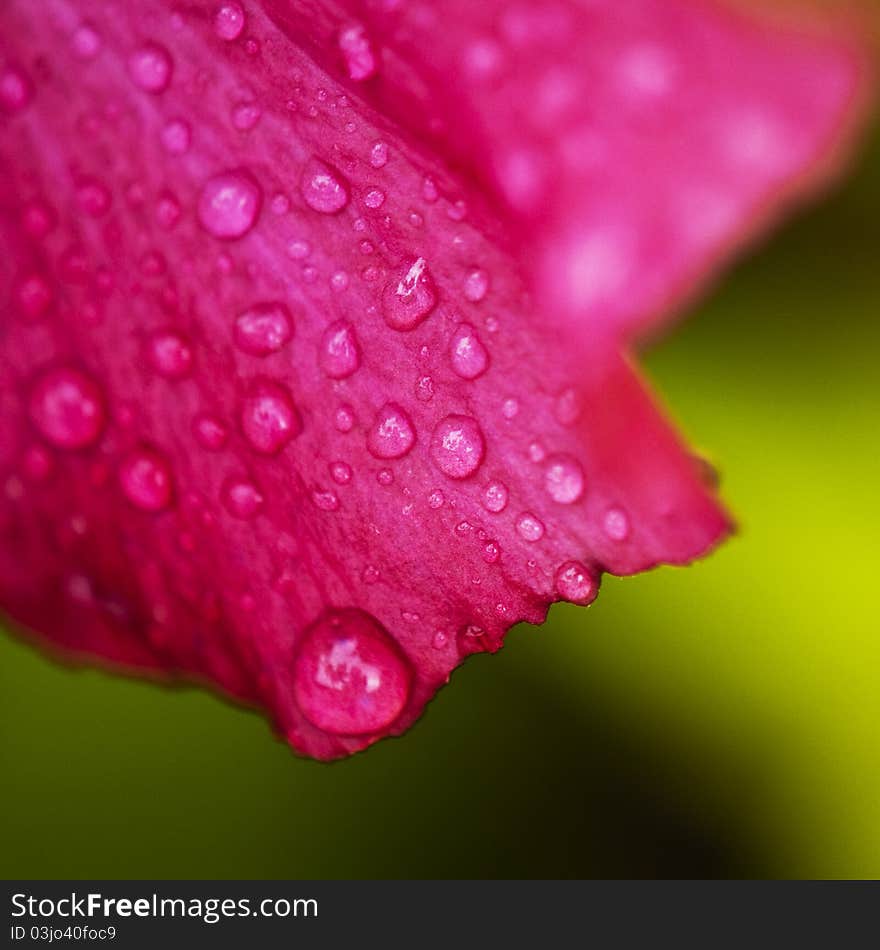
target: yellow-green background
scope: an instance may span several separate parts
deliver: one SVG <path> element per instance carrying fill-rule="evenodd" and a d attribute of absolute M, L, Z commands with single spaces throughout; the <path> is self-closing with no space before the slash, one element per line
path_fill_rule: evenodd
<path fill-rule="evenodd" d="M 331 766 L 296 759 L 258 717 L 195 689 L 165 689 L 96 672 L 63 669 L 14 639 L 0 636 L 0 877 L 436 877 L 693 876 L 880 877 L 880 516 L 880 141 L 876 138 L 853 176 L 827 200 L 799 218 L 736 269 L 684 325 L 649 355 L 649 369 L 690 436 L 721 467 L 725 497 L 741 521 L 741 534 L 704 564 L 622 580 L 607 578 L 600 600 L 588 611 L 557 605 L 546 627 L 515 629 L 501 655 L 471 659 L 408 736 Z"/>

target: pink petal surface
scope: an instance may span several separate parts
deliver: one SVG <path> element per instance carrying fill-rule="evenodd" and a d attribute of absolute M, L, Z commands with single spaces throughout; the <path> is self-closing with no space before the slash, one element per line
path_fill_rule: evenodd
<path fill-rule="evenodd" d="M 38 9 L 22 0 L 0 12 L 1 293 L 0 371 L 0 604 L 19 622 L 75 656 L 95 656 L 138 670 L 197 677 L 268 711 L 294 749 L 333 759 L 407 728 L 466 654 L 498 648 L 512 623 L 542 620 L 552 600 L 592 601 L 602 572 L 631 573 L 662 563 L 686 564 L 722 539 L 730 523 L 626 357 L 626 341 L 655 324 L 814 169 L 824 167 L 858 103 L 862 63 L 844 41 L 756 25 L 696 0 L 601 3 L 311 3 L 130 5 L 49 0 Z"/>

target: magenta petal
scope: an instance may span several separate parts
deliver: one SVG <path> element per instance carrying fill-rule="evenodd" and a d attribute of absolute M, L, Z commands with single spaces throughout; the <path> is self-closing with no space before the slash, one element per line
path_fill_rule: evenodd
<path fill-rule="evenodd" d="M 18 621 L 68 653 L 102 658 L 134 669 L 197 677 L 267 711 L 298 752 L 331 759 L 408 728 L 465 655 L 498 648 L 512 623 L 542 620 L 554 599 L 591 603 L 602 571 L 626 573 L 700 557 L 725 535 L 730 522 L 624 354 L 627 338 L 658 320 L 830 153 L 858 103 L 860 60 L 844 42 L 760 27 L 695 0 L 645 0 L 622 5 L 562 2 L 308 3 L 225 4 L 197 9 L 150 0 L 112 7 L 84 0 L 14 1 L 3 7 L 0 88 L 0 293 L 0 604 Z"/>

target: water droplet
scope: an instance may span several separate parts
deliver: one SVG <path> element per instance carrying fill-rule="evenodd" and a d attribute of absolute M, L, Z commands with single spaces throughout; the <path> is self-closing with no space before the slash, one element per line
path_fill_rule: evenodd
<path fill-rule="evenodd" d="M 447 634 L 442 631 L 436 631 L 432 639 L 432 647 L 437 650 L 443 649 L 449 641 Z"/>
<path fill-rule="evenodd" d="M 46 480 L 54 469 L 54 459 L 47 449 L 40 445 L 31 445 L 25 450 L 22 460 L 22 473 L 30 480 L 34 482 L 41 482 Z"/>
<path fill-rule="evenodd" d="M 282 216 L 288 213 L 290 209 L 290 201 L 287 195 L 279 192 L 274 195 L 271 200 L 270 205 L 272 212 L 278 216 Z"/>
<path fill-rule="evenodd" d="M 364 204 L 371 209 L 377 209 L 381 207 L 385 200 L 385 193 L 378 189 L 371 189 L 364 197 Z"/>
<path fill-rule="evenodd" d="M 191 126 L 183 119 L 173 119 L 164 125 L 160 134 L 160 139 L 165 151 L 172 155 L 181 155 L 187 152 L 191 144 Z"/>
<path fill-rule="evenodd" d="M 507 419 L 513 419 L 518 415 L 519 409 L 519 403 L 515 398 L 510 397 L 505 399 L 502 405 L 502 414 Z"/>
<path fill-rule="evenodd" d="M 390 469 L 384 468 L 377 472 L 376 477 L 379 484 L 386 487 L 392 485 L 394 482 L 394 474 Z"/>
<path fill-rule="evenodd" d="M 252 448 L 261 454 L 274 455 L 287 445 L 301 430 L 300 418 L 289 392 L 282 385 L 266 379 L 255 381 L 242 405 L 241 418 L 242 432 Z"/>
<path fill-rule="evenodd" d="M 577 391 L 574 388 L 570 387 L 562 391 L 557 398 L 555 406 L 555 415 L 560 424 L 567 426 L 571 426 L 575 424 L 581 416 L 582 410 L 581 400 Z"/>
<path fill-rule="evenodd" d="M 443 492 L 439 489 L 435 489 L 428 495 L 428 504 L 431 509 L 438 509 L 443 506 L 445 499 Z"/>
<path fill-rule="evenodd" d="M 378 582 L 381 576 L 379 570 L 372 565 L 367 565 L 362 572 L 362 579 L 365 584 L 372 585 Z"/>
<path fill-rule="evenodd" d="M 294 662 L 293 691 L 295 701 L 307 719 L 316 727 L 332 734 L 359 735 L 378 732 L 389 726 L 401 713 L 408 700 L 412 675 L 407 662 L 393 640 L 375 618 L 358 608 L 327 611 L 305 632 Z"/>
<path fill-rule="evenodd" d="M 493 513 L 500 513 L 505 509 L 508 503 L 509 495 L 508 489 L 506 485 L 499 481 L 493 481 L 486 486 L 483 496 L 483 506 L 489 511 Z"/>
<path fill-rule="evenodd" d="M 423 182 L 422 193 L 423 200 L 428 204 L 432 204 L 438 200 L 439 193 L 435 180 L 429 177 L 426 177 Z"/>
<path fill-rule="evenodd" d="M 381 168 L 385 166 L 388 160 L 388 149 L 387 144 L 381 142 L 375 142 L 371 149 L 370 158 L 370 164 L 375 168 Z"/>
<path fill-rule="evenodd" d="M 287 243 L 286 252 L 291 259 L 298 260 L 302 260 L 308 257 L 311 252 L 311 247 L 307 241 L 300 239 L 293 239 Z"/>
<path fill-rule="evenodd" d="M 92 178 L 83 178 L 76 186 L 76 197 L 80 208 L 85 214 L 96 218 L 104 216 L 109 211 L 111 204 L 111 196 L 108 190 L 103 184 Z"/>
<path fill-rule="evenodd" d="M 402 457 L 409 452 L 415 441 L 415 431 L 408 415 L 404 409 L 395 403 L 387 403 L 379 411 L 367 436 L 367 448 L 374 457 L 382 459 L 393 459 Z"/>
<path fill-rule="evenodd" d="M 229 434 L 227 425 L 219 418 L 207 413 L 197 415 L 194 419 L 192 427 L 194 436 L 202 448 L 211 451 L 219 451 L 227 444 Z"/>
<path fill-rule="evenodd" d="M 474 328 L 470 324 L 464 323 L 458 326 L 453 336 L 450 350 L 452 367 L 456 374 L 465 379 L 471 380 L 480 377 L 486 370 L 489 363 L 489 356 Z"/>
<path fill-rule="evenodd" d="M 629 519 L 625 511 L 617 507 L 611 507 L 605 513 L 603 520 L 603 529 L 606 535 L 610 540 L 617 541 L 623 541 L 627 539 L 629 535 L 630 529 Z"/>
<path fill-rule="evenodd" d="M 337 320 L 324 331 L 319 348 L 319 365 L 326 375 L 334 379 L 343 379 L 352 375 L 360 367 L 360 351 L 353 326 L 347 320 Z"/>
<path fill-rule="evenodd" d="M 51 306 L 54 298 L 53 290 L 45 278 L 38 274 L 28 274 L 16 284 L 14 295 L 17 306 L 21 314 L 28 320 L 36 320 L 44 316 Z"/>
<path fill-rule="evenodd" d="M 528 445 L 528 455 L 532 462 L 539 463 L 545 459 L 546 455 L 546 451 L 543 445 L 539 441 L 535 440 Z"/>
<path fill-rule="evenodd" d="M 255 127 L 262 115 L 262 110 L 255 102 L 240 102 L 233 105 L 231 113 L 231 120 L 234 127 L 240 131 L 248 131 Z"/>
<path fill-rule="evenodd" d="M 32 85 L 26 74 L 14 66 L 8 66 L 0 75 L 0 106 L 7 112 L 11 113 L 19 111 L 27 106 L 33 95 Z"/>
<path fill-rule="evenodd" d="M 193 365 L 193 353 L 189 341 L 179 333 L 171 330 L 158 330 L 151 335 L 148 345 L 148 354 L 150 362 L 157 373 L 169 379 L 181 379 L 190 375 Z"/>
<path fill-rule="evenodd" d="M 83 23 L 75 29 L 71 37 L 71 47 L 74 54 L 80 60 L 87 61 L 95 58 L 101 50 L 102 40 L 97 31 L 89 24 Z"/>
<path fill-rule="evenodd" d="M 501 554 L 500 548 L 497 543 L 493 541 L 490 541 L 485 543 L 482 550 L 482 558 L 488 563 L 492 564 L 497 562 Z"/>
<path fill-rule="evenodd" d="M 30 394 L 29 411 L 32 422 L 45 439 L 62 449 L 80 449 L 91 445 L 99 439 L 105 425 L 106 415 L 103 396 L 99 387 L 89 376 L 74 368 L 56 368 L 44 372 L 36 381 Z"/>
<path fill-rule="evenodd" d="M 128 71 L 133 82 L 142 90 L 155 94 L 160 93 L 166 89 L 170 83 L 173 70 L 173 62 L 169 53 L 164 47 L 154 42 L 150 42 L 131 53 L 128 59 Z"/>
<path fill-rule="evenodd" d="M 583 495 L 585 484 L 583 468 L 577 460 L 567 455 L 555 455 L 550 458 L 545 472 L 545 488 L 552 499 L 561 504 L 571 504 L 579 500 Z"/>
<path fill-rule="evenodd" d="M 338 431 L 344 433 L 350 432 L 354 425 L 355 417 L 352 407 L 348 405 L 342 405 L 336 411 L 334 418 L 334 424 Z"/>
<path fill-rule="evenodd" d="M 217 10 L 214 17 L 214 26 L 215 34 L 224 41 L 234 41 L 240 36 L 244 29 L 245 23 L 245 14 L 240 4 L 231 0 L 231 2 L 224 2 Z"/>
<path fill-rule="evenodd" d="M 330 285 L 333 290 L 339 292 L 343 291 L 349 287 L 349 275 L 344 271 L 338 271 L 332 274 L 330 280 Z"/>
<path fill-rule="evenodd" d="M 141 447 L 128 453 L 121 461 L 118 473 L 120 485 L 127 500 L 136 507 L 149 512 L 158 512 L 170 507 L 173 491 L 172 476 L 170 464 L 163 454 L 154 449 Z"/>
<path fill-rule="evenodd" d="M 182 211 L 180 204 L 176 197 L 169 192 L 165 192 L 159 196 L 156 206 L 156 220 L 160 227 L 166 230 L 170 230 L 175 227 L 180 218 Z"/>
<path fill-rule="evenodd" d="M 289 342 L 294 332 L 292 317 L 288 308 L 284 303 L 276 301 L 255 303 L 236 317 L 234 327 L 234 340 L 239 349 L 252 356 L 264 357 L 277 352 Z"/>
<path fill-rule="evenodd" d="M 470 301 L 476 303 L 482 301 L 485 297 L 487 293 L 489 284 L 489 278 L 488 274 L 485 270 L 478 268 L 474 268 L 468 272 L 464 280 L 463 291 L 466 298 Z"/>
<path fill-rule="evenodd" d="M 330 512 L 338 510 L 340 505 L 338 497 L 332 490 L 316 489 L 312 491 L 311 497 L 313 504 L 320 510 Z"/>
<path fill-rule="evenodd" d="M 529 512 L 525 512 L 520 515 L 516 523 L 516 530 L 523 539 L 529 542 L 537 542 L 543 537 L 545 530 L 544 524 L 535 516 Z"/>
<path fill-rule="evenodd" d="M 436 287 L 428 269 L 425 258 L 420 257 L 413 261 L 405 264 L 397 269 L 395 274 L 385 287 L 383 294 L 383 307 L 386 323 L 393 329 L 404 331 L 411 330 L 420 324 L 436 306 L 437 300 Z"/>
<path fill-rule="evenodd" d="M 222 503 L 230 515 L 240 520 L 248 520 L 254 517 L 260 510 L 264 503 L 264 497 L 255 484 L 247 479 L 237 478 L 229 478 L 224 483 L 221 490 Z"/>
<path fill-rule="evenodd" d="M 231 170 L 210 178 L 203 187 L 198 204 L 198 217 L 205 230 L 217 238 L 226 239 L 236 239 L 241 237 L 253 227 L 259 214 L 262 202 L 262 189 L 251 174 L 244 170 Z"/>
<path fill-rule="evenodd" d="M 555 588 L 560 597 L 569 602 L 582 605 L 591 604 L 598 592 L 598 580 L 585 565 L 578 561 L 568 561 L 560 566 L 555 575 Z"/>
<path fill-rule="evenodd" d="M 434 382 L 431 376 L 422 376 L 416 381 L 415 391 L 416 397 L 423 402 L 430 402 L 433 398 L 435 393 Z"/>
<path fill-rule="evenodd" d="M 45 237 L 57 224 L 57 215 L 52 207 L 40 199 L 35 199 L 24 206 L 22 213 L 22 225 L 27 234 L 37 239 Z"/>
<path fill-rule="evenodd" d="M 450 478 L 461 479 L 470 476 L 479 468 L 485 453 L 485 441 L 481 428 L 473 418 L 461 415 L 452 414 L 445 417 L 435 428 L 431 440 L 431 455 L 438 468 Z"/>
<path fill-rule="evenodd" d="M 326 214 L 334 214 L 345 208 L 349 201 L 350 195 L 348 184 L 340 174 L 318 158 L 312 157 L 307 162 L 303 170 L 300 182 L 300 190 L 305 203 L 314 211 Z"/>
<path fill-rule="evenodd" d="M 347 70 L 350 79 L 357 82 L 364 81 L 374 76 L 378 69 L 377 59 L 372 43 L 363 26 L 356 24 L 345 27 L 340 33 L 338 42 Z"/>
<path fill-rule="evenodd" d="M 330 470 L 331 476 L 336 483 L 342 485 L 348 484 L 351 480 L 353 473 L 351 466 L 343 461 L 335 461 L 330 464 Z"/>

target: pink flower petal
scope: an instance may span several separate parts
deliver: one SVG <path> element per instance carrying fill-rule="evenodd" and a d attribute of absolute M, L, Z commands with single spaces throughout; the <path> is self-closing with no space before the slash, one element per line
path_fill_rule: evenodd
<path fill-rule="evenodd" d="M 643 0 L 622 6 L 561 2 L 265 3 L 176 8 L 156 0 L 112 7 L 84 0 L 15 1 L 3 7 L 0 88 L 0 286 L 6 302 L 0 327 L 0 602 L 12 617 L 70 654 L 210 681 L 232 696 L 265 708 L 294 749 L 323 759 L 343 755 L 409 727 L 464 655 L 498 648 L 512 623 L 542 620 L 552 600 L 592 601 L 603 570 L 626 573 L 697 558 L 725 536 L 729 521 L 623 353 L 626 339 L 658 320 L 834 146 L 857 98 L 859 61 L 844 43 L 756 26 L 696 0 Z"/>

